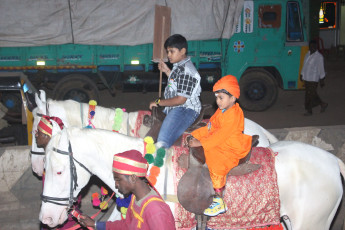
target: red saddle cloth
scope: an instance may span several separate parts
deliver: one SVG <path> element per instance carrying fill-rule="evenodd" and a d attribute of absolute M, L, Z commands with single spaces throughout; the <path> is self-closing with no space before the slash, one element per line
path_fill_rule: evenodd
<path fill-rule="evenodd" d="M 252 151 L 250 162 L 262 165 L 260 169 L 250 174 L 242 176 L 228 176 L 224 199 L 228 208 L 227 212 L 216 217 L 212 217 L 207 224 L 208 228 L 217 229 L 247 229 L 270 225 L 280 225 L 280 204 L 278 187 L 277 182 L 277 175 L 275 169 L 275 162 L 274 154 L 270 148 L 254 147 Z M 184 209 L 181 204 L 176 204 L 174 215 L 177 229 L 190 229 L 196 226 L 195 215 Z M 184 141 L 182 141 L 181 146 L 172 146 L 174 153 L 172 159 L 175 172 L 174 178 L 175 190 L 175 195 L 177 192 L 177 186 L 180 179 L 187 170 L 179 167 L 177 160 L 181 154 L 189 154 L 189 149 L 183 146 Z M 131 132 L 136 136 L 139 137 L 138 131 L 142 124 L 144 115 L 150 115 L 151 111 L 139 111 L 135 127 Z M 190 134 L 184 132 L 183 140 Z M 203 120 L 206 124 L 209 120 Z"/>
<path fill-rule="evenodd" d="M 224 200 L 227 204 L 228 210 L 226 213 L 210 218 L 207 224 L 208 228 L 217 229 L 245 229 L 263 226 L 280 224 L 280 202 L 277 181 L 277 175 L 275 169 L 274 154 L 270 148 L 255 147 L 252 151 L 250 162 L 262 165 L 260 169 L 250 174 L 242 176 L 228 176 L 226 188 L 224 195 Z M 190 229 L 196 225 L 195 215 L 185 210 L 180 204 L 176 204 L 175 217 L 178 229 Z M 176 175 L 176 192 L 178 182 L 186 170 L 179 167 L 176 161 L 181 154 L 188 154 L 188 149 L 174 146 L 175 154 L 173 158 Z"/>

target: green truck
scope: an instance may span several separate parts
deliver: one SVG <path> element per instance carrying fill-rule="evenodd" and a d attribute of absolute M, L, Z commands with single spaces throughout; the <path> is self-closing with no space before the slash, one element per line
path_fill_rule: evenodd
<path fill-rule="evenodd" d="M 278 95 L 278 88 L 290 90 L 299 89 L 303 85 L 298 81 L 304 56 L 308 50 L 308 42 L 301 1 L 282 0 L 253 0 L 251 1 L 243 1 L 240 10 L 236 16 L 237 20 L 229 38 L 217 38 L 198 40 L 189 40 L 188 54 L 202 76 L 201 84 L 204 91 L 211 90 L 213 85 L 220 77 L 231 74 L 238 78 L 241 89 L 240 103 L 243 108 L 250 111 L 262 111 L 267 109 L 275 103 Z M 156 64 L 152 62 L 153 43 L 132 45 L 72 44 L 62 44 L 30 46 L 4 46 L 0 44 L 0 71 L 6 72 L 17 71 L 24 72 L 37 89 L 43 86 L 53 89 L 53 98 L 62 100 L 71 98 L 80 101 L 86 102 L 91 99 L 99 100 L 99 90 L 106 87 L 111 90 L 120 89 L 127 91 L 157 91 L 159 84 L 159 71 Z M 163 86 L 167 83 L 163 81 Z"/>

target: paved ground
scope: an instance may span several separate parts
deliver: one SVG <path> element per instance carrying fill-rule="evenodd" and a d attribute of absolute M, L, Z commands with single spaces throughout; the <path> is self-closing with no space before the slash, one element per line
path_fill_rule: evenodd
<path fill-rule="evenodd" d="M 326 83 L 326 87 L 320 91 L 320 96 L 329 103 L 329 107 L 326 112 L 321 114 L 315 108 L 313 116 L 309 117 L 303 117 L 304 109 L 303 105 L 304 95 L 304 91 L 280 91 L 278 100 L 275 105 L 266 111 L 262 112 L 245 112 L 246 117 L 258 123 L 270 131 L 282 140 L 298 138 L 308 143 L 314 144 L 327 150 L 344 159 L 345 151 L 344 138 L 345 140 L 345 93 L 344 89 L 345 83 L 345 62 L 342 60 L 328 60 L 326 63 L 326 70 L 328 73 Z M 22 151 L 12 150 L 6 154 L 4 149 L 0 147 L 0 161 L 1 165 L 0 176 L 0 230 L 35 229 L 39 229 L 39 224 L 38 217 L 40 206 L 41 180 L 33 175 L 29 161 L 28 151 L 23 147 Z M 109 107 L 120 107 L 127 108 L 127 111 L 148 110 L 148 102 L 155 99 L 159 93 L 118 93 L 116 97 L 112 98 L 107 91 L 102 92 L 103 101 L 102 105 Z M 99 191 L 99 181 L 95 179 L 91 186 L 84 191 L 85 195 L 83 202 L 82 210 L 90 215 L 98 211 L 92 208 L 90 200 L 92 192 Z M 214 97 L 212 93 L 208 92 L 203 92 L 202 99 L 204 103 L 213 103 Z M 343 218 L 345 216 L 344 211 L 341 211 L 339 219 L 331 230 L 340 230 Z M 101 218 L 106 219 L 108 214 Z M 214 111 L 209 111 L 210 116 Z M 10 168 L 6 172 L 4 168 Z M 17 163 L 22 161 L 22 165 Z M 8 167 L 8 165 L 13 165 L 13 167 Z"/>

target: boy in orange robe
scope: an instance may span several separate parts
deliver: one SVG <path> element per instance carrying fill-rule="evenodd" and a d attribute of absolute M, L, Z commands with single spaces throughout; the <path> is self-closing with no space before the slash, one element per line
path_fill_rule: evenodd
<path fill-rule="evenodd" d="M 240 88 L 237 80 L 234 76 L 228 75 L 216 82 L 213 88 L 213 92 L 215 92 L 216 100 L 218 108 L 214 115 L 210 119 L 210 121 L 207 126 L 199 128 L 190 134 L 195 138 L 191 138 L 188 144 L 191 147 L 195 147 L 202 146 L 204 150 L 206 161 L 216 195 L 213 199 L 213 202 L 210 207 L 205 210 L 204 214 L 208 216 L 216 216 L 222 213 L 226 212 L 227 208 L 222 198 L 226 182 L 226 177 L 231 169 L 238 165 L 240 159 L 246 156 L 251 149 L 252 137 L 243 133 L 244 127 L 244 117 L 243 112 L 236 100 L 240 97 Z"/>

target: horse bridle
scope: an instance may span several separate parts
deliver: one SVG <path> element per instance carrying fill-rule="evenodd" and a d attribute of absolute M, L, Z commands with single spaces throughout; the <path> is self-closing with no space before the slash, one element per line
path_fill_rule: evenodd
<path fill-rule="evenodd" d="M 32 151 L 30 151 L 31 155 L 45 155 L 45 151 L 40 152 L 34 151 L 30 150 Z M 36 114 L 38 117 L 42 117 L 44 115 L 40 113 L 36 113 Z"/>
<path fill-rule="evenodd" d="M 70 186 L 70 196 L 67 198 L 60 198 L 47 196 L 43 195 L 43 192 L 41 195 L 41 200 L 46 203 L 48 202 L 51 203 L 58 205 L 64 206 L 68 206 L 70 209 L 77 198 L 78 197 L 73 197 L 73 191 L 76 190 L 77 186 L 78 186 L 77 181 L 77 175 L 76 168 L 74 162 L 75 161 L 76 162 L 83 168 L 92 175 L 93 175 L 91 171 L 84 165 L 73 157 L 73 154 L 71 144 L 69 140 L 68 152 L 57 149 L 54 146 L 53 151 L 54 151 L 61 154 L 70 156 L 69 157 L 70 165 L 70 179 L 71 177 Z M 58 203 L 62 201 L 68 201 L 68 203 Z"/>

